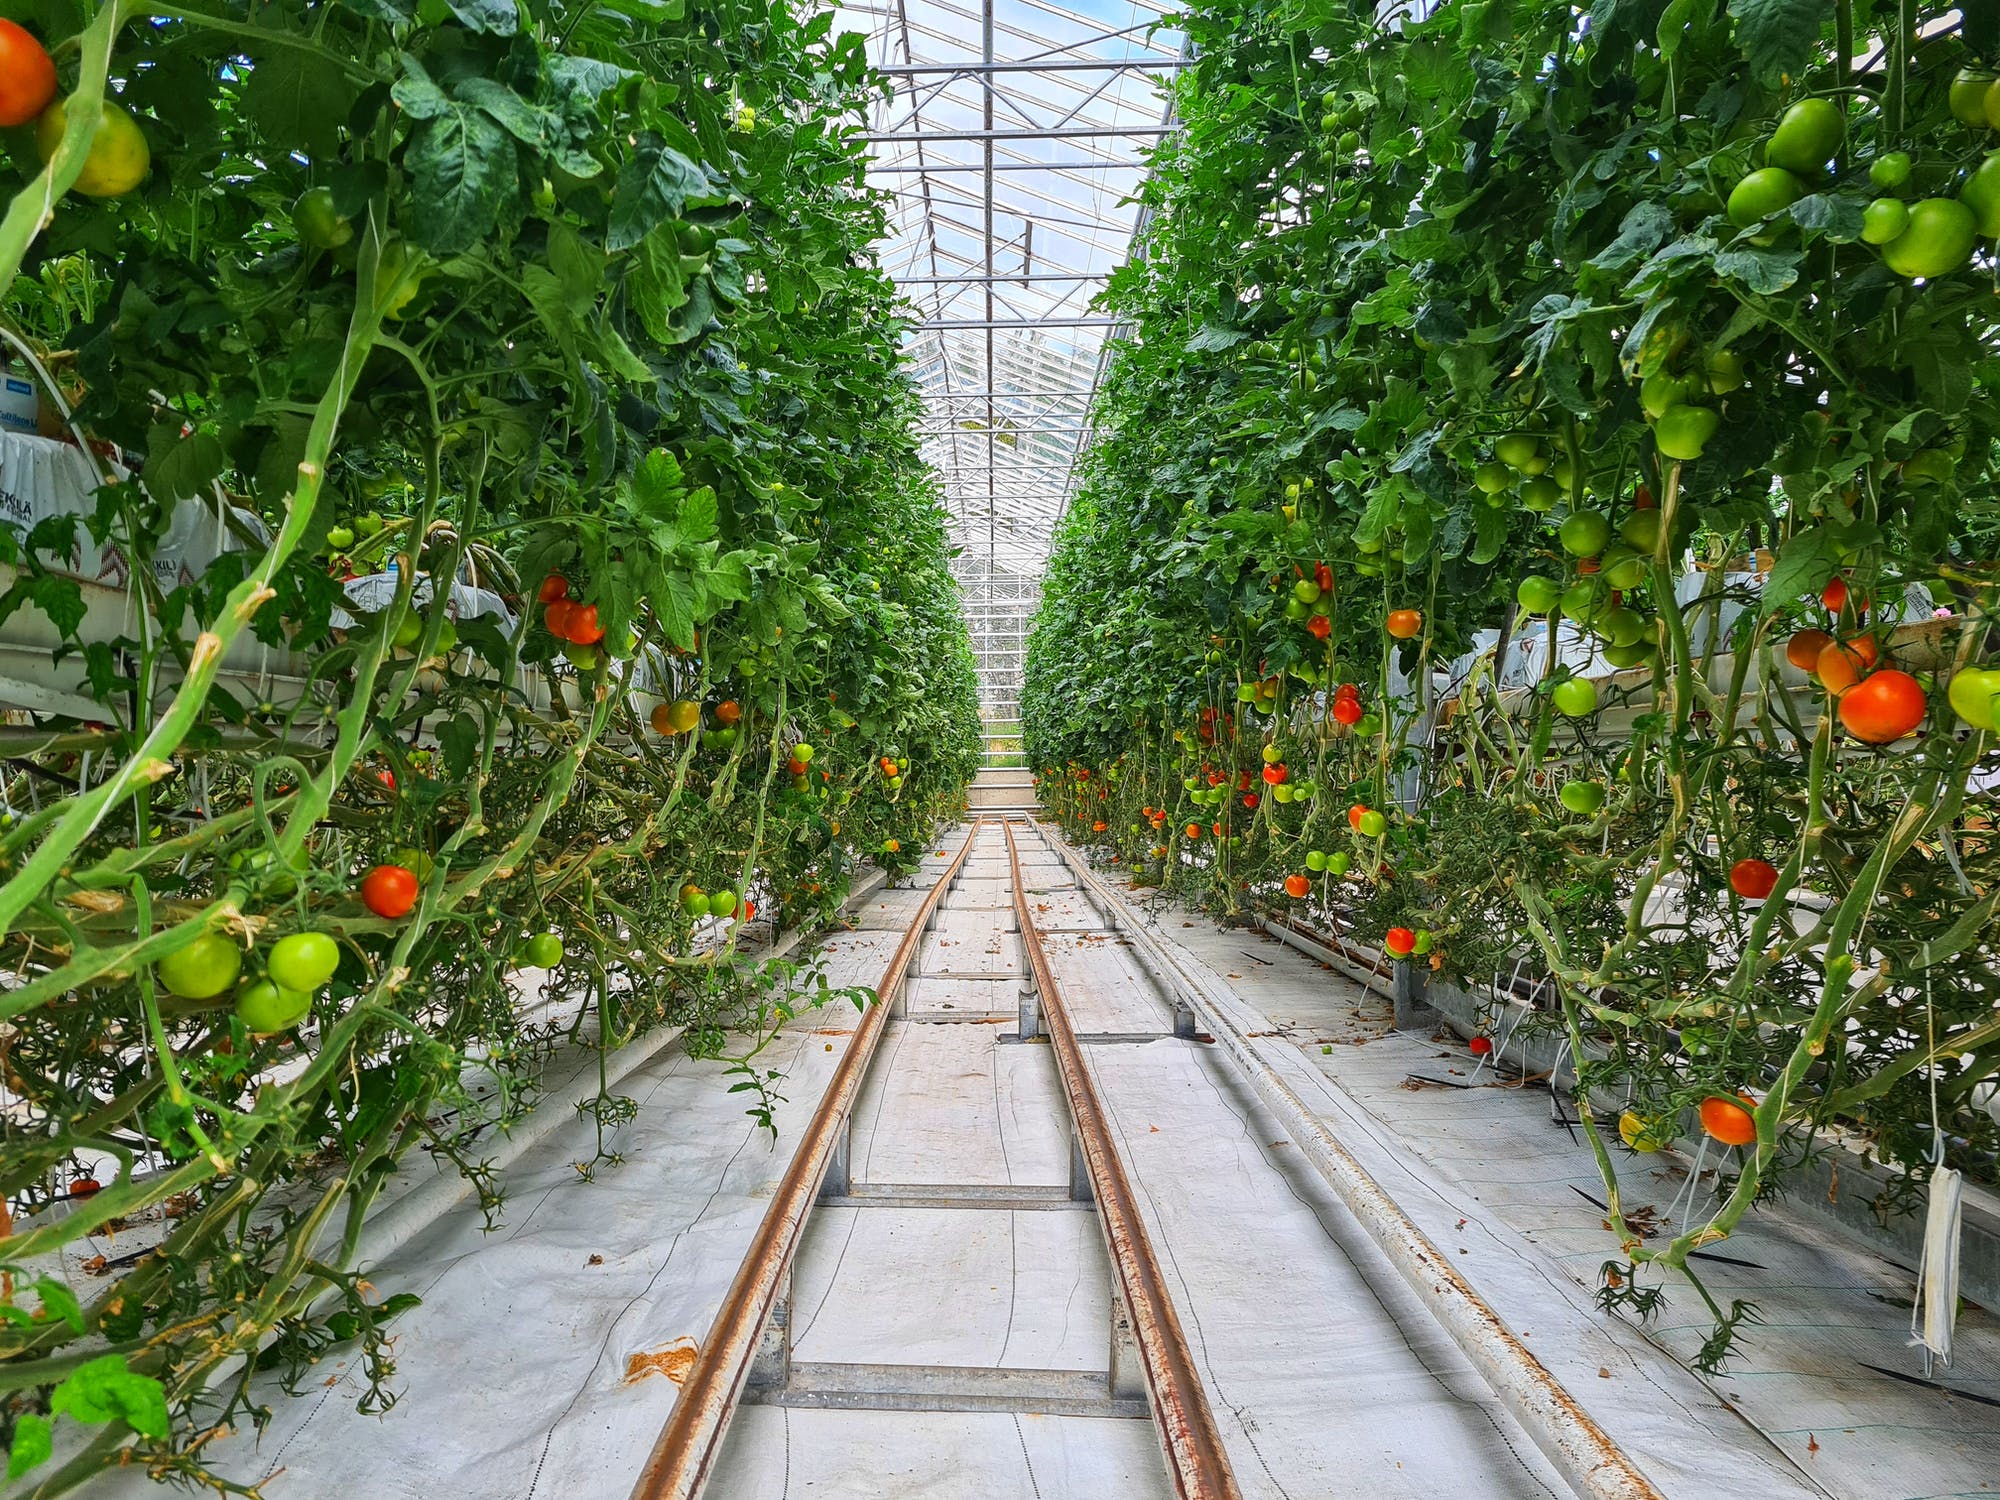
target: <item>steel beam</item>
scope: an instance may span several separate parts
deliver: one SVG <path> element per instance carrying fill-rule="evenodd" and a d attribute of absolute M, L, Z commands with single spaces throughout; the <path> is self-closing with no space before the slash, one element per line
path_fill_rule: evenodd
<path fill-rule="evenodd" d="M 1020 61 L 968 62 L 962 64 L 878 65 L 874 71 L 890 75 L 918 77 L 1023 73 L 1037 74 L 1064 71 L 1174 70 L 1188 65 L 1184 59 L 1161 56 L 1157 58 L 1109 60 L 1083 59 L 1057 59 L 1045 61 Z"/>
<path fill-rule="evenodd" d="M 915 331 L 985 330 L 999 329 L 1108 327 L 1116 326 L 1125 320 L 1109 317 L 1088 318 L 1006 319 L 979 319 L 927 321 L 908 324 L 908 328 Z"/>
<path fill-rule="evenodd" d="M 859 138 L 868 144 L 931 144 L 947 142 L 980 142 L 1016 140 L 1119 138 L 1138 136 L 1162 136 L 1172 133 L 1173 126 L 1124 125 L 1120 126 L 1065 127 L 1052 129 L 1026 129 L 998 128 L 964 131 L 869 132 Z"/>

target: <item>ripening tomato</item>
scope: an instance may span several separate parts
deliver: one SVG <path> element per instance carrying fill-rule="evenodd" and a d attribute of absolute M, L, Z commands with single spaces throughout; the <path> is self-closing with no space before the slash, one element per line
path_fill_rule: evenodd
<path fill-rule="evenodd" d="M 724 701 L 717 705 L 714 711 L 716 722 L 726 727 L 736 725 L 742 717 L 742 709 L 740 704 L 733 699 Z"/>
<path fill-rule="evenodd" d="M 1833 637 L 1823 630 L 1807 629 L 1795 633 L 1786 643 L 1786 656 L 1790 664 L 1802 671 L 1810 673 L 1815 671 L 1820 654 L 1833 642 Z"/>
<path fill-rule="evenodd" d="M 1311 887 L 1310 881 L 1305 875 L 1295 873 L 1287 876 L 1284 882 L 1284 888 L 1288 896 L 1297 899 L 1307 896 Z"/>
<path fill-rule="evenodd" d="M 364 876 L 361 886 L 361 900 L 375 915 L 389 919 L 398 919 L 406 915 L 416 904 L 419 892 L 419 883 L 414 871 L 398 864 L 382 864 L 374 867 Z"/>
<path fill-rule="evenodd" d="M 559 573 L 551 573 L 542 582 L 537 592 L 537 601 L 547 605 L 568 598 L 570 586 L 566 578 Z"/>
<path fill-rule="evenodd" d="M 108 99 L 102 103 L 100 120 L 85 161 L 74 182 L 73 191 L 88 197 L 117 197 L 139 186 L 150 170 L 150 148 L 133 115 Z M 55 100 L 41 114 L 35 124 L 35 143 L 44 163 L 54 156 L 67 131 L 65 101 Z"/>
<path fill-rule="evenodd" d="M 1108 823 L 1103 820 L 1098 820 L 1092 823 L 1092 833 L 1102 834 L 1108 831 Z"/>
<path fill-rule="evenodd" d="M 1352 829 L 1359 831 L 1363 819 L 1367 814 L 1369 810 L 1365 805 L 1356 803 L 1349 808 L 1348 819 Z"/>
<path fill-rule="evenodd" d="M 1863 635 L 1831 644 L 1823 649 L 1815 665 L 1815 674 L 1829 694 L 1837 697 L 1852 688 L 1878 660 L 1878 649 L 1872 637 Z"/>
<path fill-rule="evenodd" d="M 1738 860 L 1731 868 L 1728 880 L 1733 891 L 1742 899 L 1760 901 L 1766 899 L 1775 887 L 1779 876 L 1779 870 L 1768 861 L 1755 857 Z"/>
<path fill-rule="evenodd" d="M 1928 701 L 1921 685 L 1911 674 L 1889 667 L 1872 674 L 1843 693 L 1839 700 L 1841 722 L 1855 737 L 1873 744 L 1886 744 L 1914 732 L 1923 721 Z"/>
<path fill-rule="evenodd" d="M 1821 595 L 1821 603 L 1828 611 L 1836 614 L 1845 608 L 1849 595 L 1848 587 L 1844 578 L 1836 575 L 1825 586 Z"/>
<path fill-rule="evenodd" d="M 1412 639 L 1421 632 L 1423 623 L 1422 614 L 1418 610 L 1406 608 L 1390 611 L 1384 624 L 1388 634 L 1395 639 Z"/>
<path fill-rule="evenodd" d="M 1415 933 L 1410 929 L 1402 927 L 1390 927 L 1384 936 L 1384 948 L 1398 958 L 1408 957 L 1415 948 Z"/>
<path fill-rule="evenodd" d="M 1705 1133 L 1724 1145 L 1741 1147 L 1754 1144 L 1757 1139 L 1756 1126 L 1751 1114 L 1756 1102 L 1746 1094 L 1739 1094 L 1735 1100 L 1715 1095 L 1703 1100 L 1699 1109 L 1700 1120 Z"/>
<path fill-rule="evenodd" d="M 1189 840 L 1198 840 L 1202 832 L 1200 825 L 1191 822 L 1185 825 L 1184 833 Z"/>
<path fill-rule="evenodd" d="M 57 86 L 56 69 L 48 53 L 34 36 L 12 20 L 0 19 L 0 126 L 13 127 L 24 125 L 38 117 L 55 97 Z"/>

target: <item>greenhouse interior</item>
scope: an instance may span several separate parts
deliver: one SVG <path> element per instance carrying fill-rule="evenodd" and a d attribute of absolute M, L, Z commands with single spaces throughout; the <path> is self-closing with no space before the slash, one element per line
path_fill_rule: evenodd
<path fill-rule="evenodd" d="M 1968 1500 L 2000 1485 L 2000 4 L 1874 0 L 14 0 L 0 8 L 0 285 L 0 1500 L 201 1494 L 261 1500 Z"/>

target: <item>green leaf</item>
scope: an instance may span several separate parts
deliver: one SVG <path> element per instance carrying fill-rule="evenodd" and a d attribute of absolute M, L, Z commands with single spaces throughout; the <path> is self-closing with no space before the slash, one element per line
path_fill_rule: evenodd
<path fill-rule="evenodd" d="M 1230 348 L 1250 338 L 1250 334 L 1242 330 L 1211 324 L 1207 324 L 1187 341 L 1186 349 L 1190 353 L 1219 352 Z"/>
<path fill-rule="evenodd" d="M 51 1410 L 90 1424 L 121 1420 L 142 1436 L 164 1439 L 169 1435 L 170 1427 L 163 1386 L 156 1380 L 130 1371 L 122 1354 L 108 1354 L 78 1367 L 51 1393 Z"/>
<path fill-rule="evenodd" d="M 1767 615 L 1794 604 L 1807 595 L 1816 595 L 1835 571 L 1838 557 L 1834 536 L 1827 528 L 1812 527 L 1794 533 L 1781 547 L 1762 594 L 1761 605 L 1763 613 Z"/>
<path fill-rule="evenodd" d="M 51 1277 L 43 1276 L 34 1283 L 34 1288 L 45 1311 L 62 1319 L 75 1333 L 82 1334 L 85 1330 L 85 1322 L 79 1300 L 67 1285 Z"/>
<path fill-rule="evenodd" d="M 498 36 L 511 36 L 517 33 L 519 22 L 518 11 L 514 0 L 446 0 L 453 14 L 470 30 Z"/>
<path fill-rule="evenodd" d="M 479 108 L 522 144 L 538 150 L 545 146 L 556 125 L 549 115 L 501 83 L 488 78 L 474 76 L 457 81 L 453 91 L 461 101 Z"/>
<path fill-rule="evenodd" d="M 1730 0 L 1729 11 L 1735 22 L 1737 40 L 1758 82 L 1777 87 L 1800 76 L 1810 63 L 1824 26 L 1833 14 L 1833 7 L 1824 0 Z"/>
<path fill-rule="evenodd" d="M 1509 534 L 1510 513 L 1504 509 L 1483 505 L 1476 508 L 1475 522 L 1477 537 L 1470 559 L 1474 564 L 1487 565 L 1498 558 Z"/>
<path fill-rule="evenodd" d="M 448 770 L 455 779 L 465 778 L 478 762 L 483 738 L 479 724 L 469 713 L 460 712 L 444 722 L 438 729 L 438 740 Z"/>
<path fill-rule="evenodd" d="M 80 584 L 73 579 L 44 573 L 26 581 L 26 597 L 40 608 L 65 638 L 72 638 L 86 617 L 87 611 Z"/>
<path fill-rule="evenodd" d="M 1818 232 L 1834 243 L 1853 243 L 1860 239 L 1863 220 L 1864 205 L 1855 198 L 1842 195 L 1814 193 L 1792 204 L 1789 211 L 1794 221 L 1805 229 Z"/>
<path fill-rule="evenodd" d="M 636 513 L 643 519 L 661 523 L 673 523 L 679 518 L 685 494 L 685 476 L 674 454 L 662 447 L 650 451 L 637 467 L 631 483 L 631 493 Z"/>
<path fill-rule="evenodd" d="M 340 151 L 339 128 L 346 120 L 359 93 L 344 71 L 305 49 L 273 47 L 255 59 L 243 90 L 243 108 L 267 139 L 280 150 L 302 150 L 314 158 L 335 158 Z"/>
<path fill-rule="evenodd" d="M 1657 250 L 1674 230 L 1675 220 L 1671 208 L 1662 203 L 1646 200 L 1638 203 L 1624 216 L 1617 238 L 1588 262 L 1593 268 L 1609 271 L 1619 271 Z"/>
<path fill-rule="evenodd" d="M 752 554 L 738 549 L 723 555 L 717 559 L 706 580 L 709 591 L 717 600 L 740 602 L 750 598 L 752 583 L 748 563 Z"/>
<path fill-rule="evenodd" d="M 26 1412 L 16 1419 L 7 1465 L 7 1478 L 12 1482 L 50 1458 L 53 1452 L 52 1424 L 38 1413 Z"/>
<path fill-rule="evenodd" d="M 678 519 L 678 528 L 684 543 L 697 544 L 713 539 L 719 530 L 719 512 L 717 499 L 711 487 L 703 486 L 688 494 L 681 507 Z"/>
<path fill-rule="evenodd" d="M 1769 295 L 1785 290 L 1798 280 L 1799 253 L 1795 251 L 1749 247 L 1734 247 L 1717 254 L 1714 264 L 1717 274 L 1741 283 L 1754 292 Z"/>
<path fill-rule="evenodd" d="M 147 489 L 159 502 L 177 502 L 204 494 L 228 465 L 228 455 L 217 436 L 200 428 L 182 437 L 179 422 L 171 419 L 155 423 L 148 431 L 148 456 L 143 478 Z"/>
<path fill-rule="evenodd" d="M 613 252 L 637 245 L 665 221 L 678 216 L 690 198 L 708 193 L 710 181 L 701 165 L 666 143 L 660 136 L 647 132 L 641 139 L 621 170 L 612 199 L 606 245 Z"/>
<path fill-rule="evenodd" d="M 462 253 L 491 236 L 498 227 L 501 211 L 518 193 L 518 147 L 486 113 L 454 101 L 440 115 L 421 121 L 412 132 L 404 157 L 413 184 L 407 219 L 412 240 L 441 257 Z"/>
<path fill-rule="evenodd" d="M 698 603 L 696 594 L 687 577 L 671 566 L 656 570 L 650 600 L 654 613 L 671 642 L 684 650 L 693 649 Z"/>

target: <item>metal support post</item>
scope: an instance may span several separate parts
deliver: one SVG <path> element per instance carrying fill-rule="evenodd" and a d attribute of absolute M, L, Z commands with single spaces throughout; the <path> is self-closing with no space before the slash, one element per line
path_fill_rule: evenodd
<path fill-rule="evenodd" d="M 1070 1172 L 1069 1195 L 1071 1201 L 1082 1203 L 1095 1202 L 1087 1158 L 1079 1135 L 1073 1128 L 1070 1134 Z"/>
<path fill-rule="evenodd" d="M 1143 1366 L 1129 1311 L 1122 1294 L 1115 1291 L 1111 1299 L 1108 1373 L 1108 1394 L 1111 1400 L 1147 1400 Z"/>
<path fill-rule="evenodd" d="M 746 1378 L 746 1388 L 757 1391 L 781 1391 L 789 1384 L 791 1353 L 790 1337 L 792 1274 L 788 1267 L 782 1277 L 770 1315 L 763 1329 Z"/>
<path fill-rule="evenodd" d="M 1405 961 L 1397 961 L 1392 968 L 1391 991 L 1395 1026 L 1397 1030 L 1428 1031 L 1442 1023 L 1443 1015 L 1424 1001 L 1427 985 L 1427 971 Z"/>
<path fill-rule="evenodd" d="M 850 1113 L 839 1125 L 829 1154 L 827 1167 L 818 1196 L 823 1201 L 851 1196 L 852 1186 L 851 1162 L 852 1118 Z"/>

